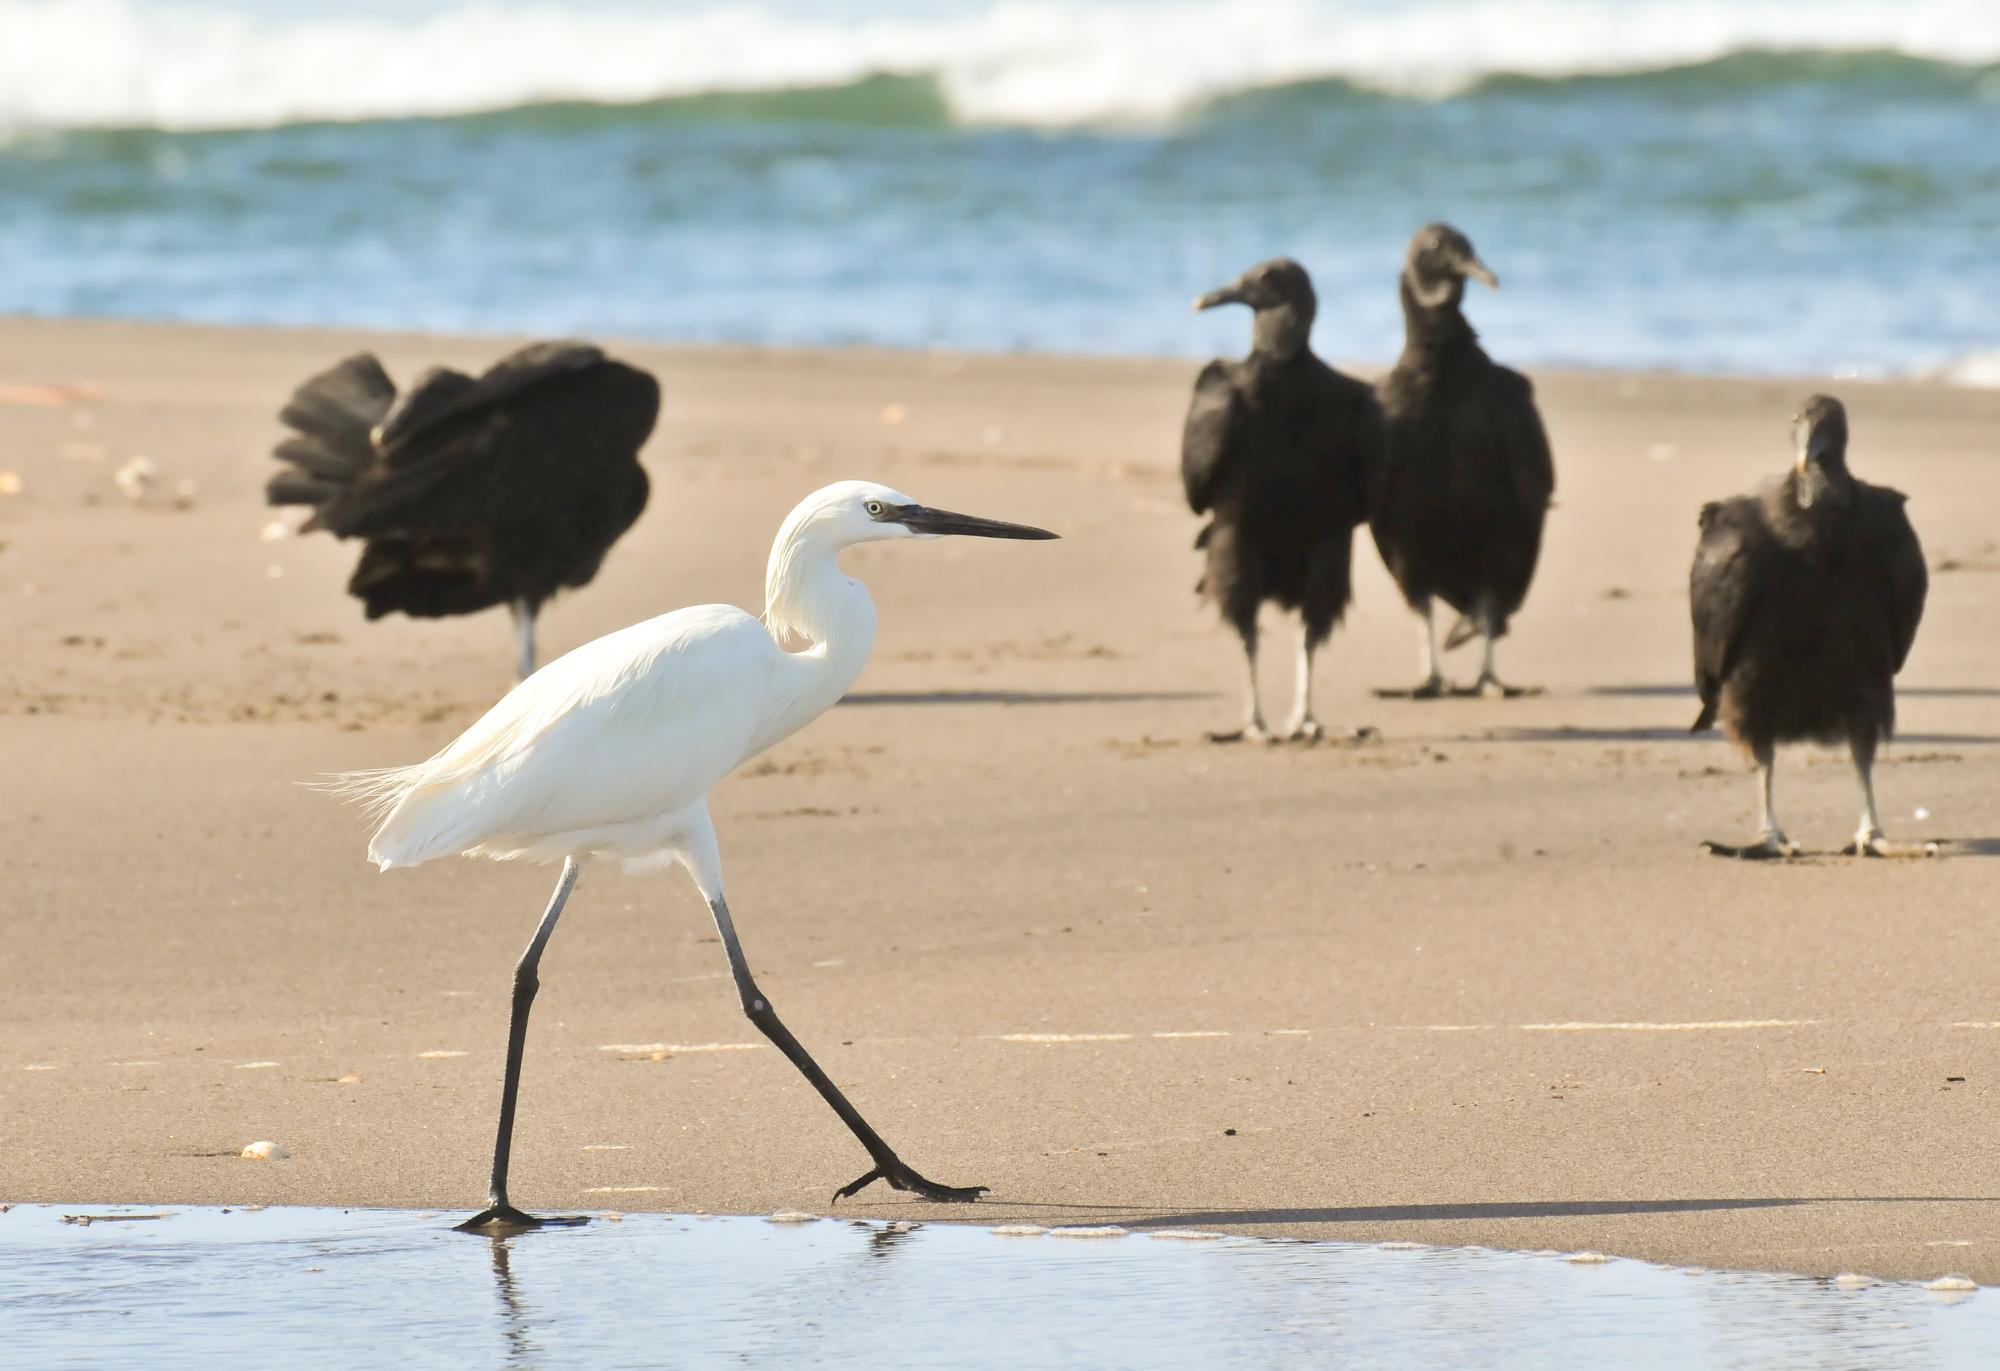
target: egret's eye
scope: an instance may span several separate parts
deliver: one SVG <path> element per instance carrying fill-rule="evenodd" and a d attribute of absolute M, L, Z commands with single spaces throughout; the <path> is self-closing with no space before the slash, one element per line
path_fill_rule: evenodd
<path fill-rule="evenodd" d="M 870 500 L 865 503 L 864 508 L 871 518 L 880 518 L 884 511 L 884 506 L 880 501 Z"/>

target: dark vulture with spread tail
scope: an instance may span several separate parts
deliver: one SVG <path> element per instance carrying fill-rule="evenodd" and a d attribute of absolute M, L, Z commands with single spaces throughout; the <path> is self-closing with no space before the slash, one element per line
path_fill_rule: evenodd
<path fill-rule="evenodd" d="M 1438 666 L 1432 602 L 1441 600 L 1459 615 L 1447 638 L 1447 651 L 1477 634 L 1485 640 L 1481 675 L 1467 693 L 1522 694 L 1502 684 L 1494 669 L 1494 645 L 1527 595 L 1537 562 L 1555 477 L 1550 446 L 1527 378 L 1489 359 L 1460 308 L 1468 277 L 1497 289 L 1498 282 L 1462 233 L 1445 224 L 1431 224 L 1416 233 L 1399 281 L 1407 341 L 1395 367 L 1378 386 L 1388 434 L 1388 459 L 1370 512 L 1374 541 L 1410 608 L 1424 618 L 1423 679 L 1412 691 L 1383 692 L 1429 699 L 1448 692 Z"/>
<path fill-rule="evenodd" d="M 1182 471 L 1186 497 L 1193 512 L 1210 516 L 1195 545 L 1206 552 L 1206 572 L 1197 589 L 1209 597 L 1242 640 L 1249 666 L 1248 698 L 1242 726 L 1210 739 L 1316 740 L 1323 732 L 1311 708 L 1311 661 L 1350 603 L 1352 530 L 1366 518 L 1368 492 L 1381 458 L 1382 418 L 1370 386 L 1338 372 L 1315 356 L 1308 343 L 1317 303 L 1308 274 L 1294 261 L 1279 258 L 1254 267 L 1234 282 L 1196 300 L 1198 310 L 1238 302 L 1254 310 L 1253 345 L 1247 358 L 1209 362 L 1196 381 L 1183 436 Z M 1301 613 L 1302 631 L 1294 712 L 1281 734 L 1272 734 L 1263 721 L 1257 693 L 1257 615 L 1266 600 Z"/>
<path fill-rule="evenodd" d="M 286 465 L 266 486 L 271 504 L 314 506 L 305 527 L 366 540 L 348 587 L 372 620 L 394 611 L 422 618 L 464 614 L 503 604 L 513 610 L 519 635 L 519 674 L 534 670 L 533 621 L 542 604 L 562 589 L 582 588 L 594 577 L 608 548 L 637 520 L 646 503 L 650 483 L 636 456 L 658 418 L 659 388 L 652 376 L 584 344 L 549 341 L 507 355 L 478 379 L 443 367 L 428 371 L 402 396 L 373 354 L 358 354 L 300 385 L 280 417 L 293 432 L 273 454 Z"/>
<path fill-rule="evenodd" d="M 1847 467 L 1848 420 L 1840 401 L 1817 394 L 1806 401 L 1795 421 L 1795 469 L 1761 492 L 1705 505 L 1690 580 L 1695 677 L 1702 705 L 1693 732 L 1717 723 L 1752 756 L 1758 770 L 1761 832 L 1755 845 L 1705 844 L 1718 855 L 1768 857 L 1795 855 L 1797 849 L 1777 825 L 1770 802 L 1775 743 L 1806 739 L 1848 744 L 1862 791 L 1861 824 L 1848 850 L 1859 855 L 1888 855 L 1902 850 L 1882 837 L 1870 779 L 1875 752 L 1895 727 L 1894 678 L 1908 658 L 1928 592 L 1925 560 L 1900 492 L 1854 479 Z"/>

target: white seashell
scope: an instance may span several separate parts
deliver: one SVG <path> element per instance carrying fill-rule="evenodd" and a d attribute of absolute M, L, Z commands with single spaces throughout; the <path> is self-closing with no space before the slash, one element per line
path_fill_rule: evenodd
<path fill-rule="evenodd" d="M 127 497 L 135 501 L 142 499 L 146 491 L 158 478 L 159 468 L 153 460 L 144 456 L 135 456 L 122 465 L 113 475 L 114 482 Z"/>
<path fill-rule="evenodd" d="M 240 1154 L 244 1159 L 267 1161 L 279 1161 L 289 1159 L 290 1155 L 289 1151 L 278 1143 L 268 1140 L 260 1140 L 247 1145 Z"/>
<path fill-rule="evenodd" d="M 293 530 L 290 524 L 282 519 L 273 519 L 265 524 L 260 531 L 261 540 L 267 542 L 281 541 L 293 536 Z"/>
<path fill-rule="evenodd" d="M 23 487 L 22 478 L 18 472 L 11 470 L 0 471 L 0 495 L 18 495 Z"/>

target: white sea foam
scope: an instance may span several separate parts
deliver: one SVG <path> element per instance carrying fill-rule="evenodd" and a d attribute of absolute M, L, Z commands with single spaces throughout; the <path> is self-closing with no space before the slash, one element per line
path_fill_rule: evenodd
<path fill-rule="evenodd" d="M 1436 0 L 1387 7 L 1371 0 L 1108 0 L 1086 7 L 1046 0 L 983 0 L 934 12 L 870 18 L 867 5 L 817 6 L 788 13 L 712 0 L 666 12 L 633 4 L 566 11 L 552 0 L 469 0 L 392 16 L 343 14 L 335 4 L 245 10 L 218 0 L 0 0 L 0 125 L 130 125 L 190 128 L 470 112 L 557 98 L 625 102 L 699 92 L 768 90 L 845 83 L 876 72 L 936 75 L 956 116 L 971 122 L 1045 124 L 1162 119 L 1224 92 L 1330 75 L 1389 90 L 1434 94 L 1496 71 L 1552 76 L 1633 71 L 1706 60 L 1743 48 L 1883 50 L 1960 63 L 2000 59 L 2000 5 L 1974 0 Z"/>
<path fill-rule="evenodd" d="M 1949 384 L 1972 388 L 2000 389 L 2000 350 L 1972 352 L 1929 374 Z M 1916 816 L 1920 819 L 1929 817 L 1926 811 L 1918 810 Z"/>

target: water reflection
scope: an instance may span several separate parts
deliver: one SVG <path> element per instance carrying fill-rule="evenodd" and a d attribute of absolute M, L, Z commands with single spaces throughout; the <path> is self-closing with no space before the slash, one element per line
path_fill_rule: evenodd
<path fill-rule="evenodd" d="M 393 1365 L 401 1371 L 497 1364 L 534 1367 L 745 1364 L 883 1368 L 1133 1364 L 1155 1370 L 1304 1364 L 1779 1368 L 1979 1365 L 2000 1342 L 2000 1297 L 1736 1272 L 1689 1273 L 1628 1261 L 1579 1266 L 1545 1254 L 1239 1238 L 1188 1244 L 1146 1236 L 1001 1238 L 980 1227 L 823 1220 L 807 1224 L 647 1215 L 488 1239 L 485 1253 L 427 1216 L 381 1211 L 181 1211 L 153 1223 L 64 1225 L 58 1210 L 21 1207 L 0 1217 L 0 1339 L 9 1366 L 44 1366 L 91 1356 L 104 1364 L 165 1368 L 308 1364 Z"/>

